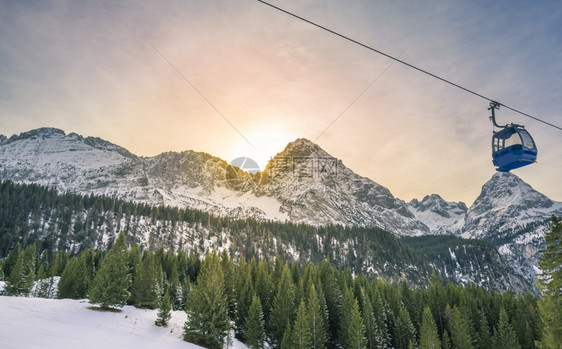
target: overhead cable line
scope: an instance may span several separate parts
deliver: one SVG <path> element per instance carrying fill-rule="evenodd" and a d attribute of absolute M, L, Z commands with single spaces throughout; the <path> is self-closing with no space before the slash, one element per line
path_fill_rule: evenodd
<path fill-rule="evenodd" d="M 437 75 L 400 59 L 349 37 L 312 21 L 284 9 L 262 0 L 257 0 L 257 1 L 277 10 L 314 26 L 335 35 L 348 41 L 386 57 L 420 72 L 430 76 L 464 91 L 491 102 L 495 102 L 504 107 L 515 112 L 538 121 L 562 131 L 562 127 L 555 125 L 514 108 L 498 102 L 490 98 Z"/>
<path fill-rule="evenodd" d="M 180 76 L 183 80 L 189 84 L 211 107 L 236 131 L 251 147 L 259 153 L 259 151 L 249 140 L 215 105 L 195 86 L 176 66 L 159 50 L 151 43 L 150 44 L 152 47 Z"/>

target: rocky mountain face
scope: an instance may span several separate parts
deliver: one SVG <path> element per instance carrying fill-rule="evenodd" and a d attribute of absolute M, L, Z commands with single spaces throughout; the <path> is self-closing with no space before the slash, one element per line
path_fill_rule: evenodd
<path fill-rule="evenodd" d="M 443 199 L 437 194 L 432 194 L 424 197 L 421 202 L 416 199 L 414 199 L 407 204 L 408 208 L 417 218 L 428 226 L 432 234 L 440 235 L 445 234 L 451 234 L 452 226 L 464 218 L 468 210 L 466 204 L 462 202 L 448 202 Z"/>
<path fill-rule="evenodd" d="M 0 178 L 23 183 L 33 183 L 56 188 L 60 192 L 103 195 L 142 203 L 199 209 L 217 215 L 238 218 L 248 217 L 314 225 L 338 224 L 346 226 L 376 226 L 401 236 L 420 236 L 430 234 L 450 234 L 467 238 L 485 239 L 497 246 L 503 258 L 531 283 L 535 279 L 537 252 L 543 245 L 545 232 L 551 214 L 562 214 L 562 203 L 553 202 L 510 173 L 497 173 L 483 188 L 481 194 L 469 209 L 464 203 L 447 202 L 436 194 L 406 203 L 394 197 L 388 189 L 367 178 L 359 176 L 315 144 L 305 139 L 299 139 L 291 143 L 271 160 L 262 173 L 250 174 L 208 154 L 190 151 L 165 153 L 152 157 L 139 157 L 116 145 L 98 138 L 86 137 L 52 128 L 41 128 L 10 137 L 0 136 Z"/>
<path fill-rule="evenodd" d="M 343 165 L 341 161 L 329 155 L 314 143 L 304 139 L 299 139 L 287 145 L 284 151 L 274 157 L 264 172 L 253 175 L 230 165 L 222 160 L 207 154 L 190 151 L 180 152 L 168 152 L 149 158 L 135 156 L 123 148 L 97 138 L 83 137 L 74 133 L 66 135 L 61 129 L 43 128 L 5 139 L 0 144 L 0 178 L 27 183 L 34 183 L 57 188 L 61 192 L 69 191 L 85 194 L 106 195 L 154 205 L 164 205 L 200 209 L 222 216 L 263 218 L 315 225 L 338 224 L 349 226 L 377 226 L 401 235 L 420 235 L 430 233 L 429 228 L 412 214 L 404 203 L 393 196 L 388 189 L 367 178 L 359 176 Z"/>
<path fill-rule="evenodd" d="M 539 271 L 537 262 L 539 250 L 544 248 L 544 235 L 550 227 L 550 219 L 553 214 L 562 216 L 562 203 L 553 201 L 537 191 L 514 174 L 497 172 L 483 187 L 480 194 L 468 210 L 464 209 L 464 213 L 457 203 L 447 203 L 439 199 L 427 200 L 428 196 L 420 203 L 414 201 L 409 203 L 410 209 L 418 218 L 432 228 L 433 233 L 454 235 L 468 238 L 485 240 L 495 245 L 502 256 L 511 267 L 520 275 L 524 276 L 534 286 L 535 274 Z M 421 205 L 425 200 L 427 205 Z M 450 210 L 441 208 L 453 208 Z"/>
<path fill-rule="evenodd" d="M 481 193 L 469 210 L 463 221 L 458 222 L 462 225 L 462 236 L 490 241 L 496 246 L 508 264 L 512 266 L 516 272 L 523 276 L 533 284 L 535 280 L 535 274 L 539 272 L 538 263 L 539 250 L 545 248 L 544 235 L 550 228 L 550 220 L 552 215 L 562 216 L 562 203 L 553 201 L 537 191 L 514 174 L 506 173 L 496 173 L 482 188 Z"/>

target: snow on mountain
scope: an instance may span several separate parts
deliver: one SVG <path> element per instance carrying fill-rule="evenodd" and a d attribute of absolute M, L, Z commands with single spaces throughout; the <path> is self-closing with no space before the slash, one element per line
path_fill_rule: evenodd
<path fill-rule="evenodd" d="M 544 195 L 538 192 L 514 174 L 498 172 L 483 186 L 480 194 L 467 211 L 465 204 L 446 202 L 436 195 L 426 196 L 421 202 L 414 200 L 407 204 L 410 211 L 430 228 L 433 234 L 450 234 L 469 238 L 486 240 L 497 246 L 499 252 L 509 265 L 520 275 L 534 285 L 535 275 L 539 270 L 537 261 L 540 249 L 544 248 L 544 235 L 550 228 L 550 218 L 552 214 L 562 216 L 562 203 L 553 201 Z"/>
<path fill-rule="evenodd" d="M 0 136 L 0 178 L 55 187 L 62 192 L 69 191 L 85 194 L 105 195 L 155 205 L 164 205 L 200 209 L 216 215 L 240 218 L 250 217 L 315 225 L 336 224 L 351 226 L 376 226 L 403 236 L 416 236 L 430 234 L 451 234 L 468 238 L 484 239 L 496 245 L 503 257 L 522 275 L 532 283 L 537 269 L 537 253 L 544 245 L 544 234 L 548 227 L 551 214 L 562 215 L 562 203 L 554 202 L 536 191 L 515 175 L 508 173 L 497 173 L 483 186 L 481 194 L 468 210 L 464 203 L 447 202 L 436 194 L 406 203 L 394 197 L 388 189 L 369 179 L 356 174 L 317 145 L 305 139 L 296 139 L 272 159 L 263 172 L 254 174 L 243 171 L 209 154 L 190 151 L 165 153 L 152 157 L 138 157 L 121 147 L 98 138 L 86 137 L 52 128 L 41 128 L 10 137 Z"/>
<path fill-rule="evenodd" d="M 230 165 L 224 161 L 208 154 L 190 151 L 165 153 L 147 158 L 135 156 L 123 148 L 98 138 L 83 137 L 73 133 L 67 135 L 61 130 L 50 128 L 42 128 L 11 137 L 0 144 L 0 178 L 26 183 L 34 183 L 57 188 L 60 192 L 69 191 L 86 194 L 106 195 L 156 205 L 165 205 L 201 209 L 214 214 L 241 218 L 249 217 L 306 223 L 314 225 L 333 224 L 371 226 L 375 225 L 401 235 L 422 235 L 430 232 L 429 228 L 412 214 L 403 202 L 395 198 L 388 189 L 367 178 L 359 176 L 343 165 L 341 161 L 331 156 L 315 144 L 305 139 L 299 139 L 287 145 L 286 149 L 274 157 L 263 173 L 250 174 Z"/>
<path fill-rule="evenodd" d="M 423 222 L 430 229 L 432 234 L 449 234 L 451 227 L 464 218 L 467 212 L 467 206 L 462 202 L 448 202 L 443 199 L 437 194 L 432 194 L 424 197 L 421 202 L 416 199 L 414 199 L 407 204 L 407 206 L 417 219 Z"/>
<path fill-rule="evenodd" d="M 99 138 L 83 137 L 74 133 L 66 135 L 64 131 L 52 128 L 42 128 L 11 137 L 0 144 L 0 178 L 25 183 L 33 183 L 56 188 L 61 192 L 69 191 L 84 194 L 105 195 L 155 205 L 166 205 L 201 209 L 217 215 L 227 215 L 235 217 L 265 217 L 269 214 L 268 218 L 284 220 L 285 216 L 278 211 L 280 204 L 268 199 L 250 199 L 238 190 L 231 190 L 226 176 L 228 165 L 225 161 L 207 154 L 188 151 L 179 153 L 170 152 L 147 158 L 137 157 L 125 149 Z"/>
<path fill-rule="evenodd" d="M 550 228 L 550 219 L 553 214 L 562 216 L 562 203 L 553 201 L 537 191 L 514 174 L 497 172 L 483 187 L 480 194 L 468 211 L 463 221 L 462 232 L 463 237 L 487 240 L 495 244 L 507 263 L 513 267 L 515 271 L 522 275 L 534 285 L 535 273 L 539 270 L 537 262 L 539 250 L 545 247 L 544 235 Z"/>
<path fill-rule="evenodd" d="M 404 203 L 393 196 L 388 189 L 367 178 L 358 175 L 343 165 L 342 161 L 331 156 L 315 144 L 305 139 L 297 139 L 271 160 L 265 170 L 259 186 L 254 189 L 254 193 L 259 197 L 266 195 L 275 198 L 282 203 L 280 210 L 288 215 L 290 221 L 312 224 L 337 224 L 363 226 L 377 226 L 400 235 L 420 235 L 429 233 L 429 229 L 410 212 Z"/>
<path fill-rule="evenodd" d="M 182 340 L 182 327 L 186 320 L 186 313 L 182 311 L 173 311 L 169 327 L 158 327 L 154 325 L 157 315 L 157 310 L 139 309 L 126 305 L 121 312 L 101 312 L 88 309 L 91 305 L 86 300 L 52 299 L 0 296 L 0 312 L 6 316 L 0 317 L 0 338 L 2 338 L 2 348 L 8 349 L 25 348 L 162 348 L 203 348 L 196 345 Z M 246 348 L 241 342 L 233 338 L 232 348 Z"/>

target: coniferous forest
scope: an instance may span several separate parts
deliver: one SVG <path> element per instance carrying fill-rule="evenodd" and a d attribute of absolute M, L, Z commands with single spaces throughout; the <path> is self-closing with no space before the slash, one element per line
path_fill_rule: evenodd
<path fill-rule="evenodd" d="M 547 248 L 540 261 L 543 272 L 538 285 L 543 297 L 532 294 L 498 293 L 476 285 L 454 285 L 433 273 L 427 285 L 411 285 L 406 279 L 391 281 L 356 272 L 352 265 L 338 264 L 326 259 L 304 261 L 291 259 L 281 255 L 266 260 L 255 253 L 247 257 L 223 245 L 202 255 L 195 249 L 190 252 L 161 243 L 156 247 L 135 238 L 133 233 L 99 234 L 98 244 L 77 248 L 52 248 L 67 246 L 77 221 L 69 218 L 68 241 L 63 244 L 60 236 L 50 244 L 48 235 L 34 235 L 39 229 L 29 229 L 29 223 L 50 226 L 34 216 L 48 207 L 51 213 L 68 209 L 70 200 L 87 211 L 97 205 L 116 205 L 124 212 L 146 210 L 146 215 L 192 215 L 192 224 L 243 224 L 239 221 L 213 217 L 197 211 L 185 211 L 168 208 L 157 209 L 106 198 L 84 197 L 72 194 L 61 195 L 44 188 L 2 183 L 0 194 L 20 197 L 19 206 L 3 206 L 1 211 L 4 258 L 0 260 L 0 279 L 5 280 L 5 295 L 88 299 L 102 310 L 126 305 L 159 310 L 155 325 L 166 326 L 171 310 L 185 310 L 188 316 L 182 333 L 185 340 L 210 348 L 222 348 L 228 343 L 230 332 L 251 348 L 560 348 L 562 338 L 560 289 L 562 248 L 561 243 L 562 223 L 553 216 L 552 232 L 547 234 Z M 418 258 L 413 249 L 396 238 L 397 244 L 413 259 Z M 428 241 L 410 242 L 417 249 L 427 253 Z M 275 227 L 274 223 L 245 222 L 248 226 Z M 93 219 L 81 226 L 94 227 Z M 31 207 L 31 211 L 21 210 L 22 206 Z M 77 214 L 72 208 L 70 216 Z"/>
<path fill-rule="evenodd" d="M 262 260 L 241 258 L 235 262 L 226 251 L 209 253 L 203 259 L 199 254 L 174 253 L 160 248 L 153 252 L 136 245 L 127 247 L 122 233 L 106 254 L 89 248 L 74 256 L 58 252 L 51 261 L 41 260 L 34 243 L 24 249 L 18 244 L 1 265 L 6 279 L 5 294 L 10 295 L 45 297 L 56 294 L 58 298 L 88 299 L 102 308 L 120 307 L 126 304 L 153 310 L 169 303 L 169 310 L 184 310 L 189 314 L 183 330 L 185 340 L 211 348 L 221 348 L 227 343 L 232 323 L 236 337 L 252 348 L 263 348 L 266 343 L 275 348 L 442 348 L 534 348 L 534 342 L 540 338 L 540 318 L 536 295 L 487 292 L 479 286 L 461 286 L 450 283 L 444 284 L 434 275 L 428 288 L 413 288 L 405 282 L 393 283 L 352 274 L 349 269 L 340 270 L 326 261 L 320 263 L 290 264 L 277 257 L 273 263 Z M 60 275 L 57 289 L 53 290 L 53 278 Z M 165 309 L 159 321 L 165 323 L 166 313 Z"/>
<path fill-rule="evenodd" d="M 440 236 L 399 237 L 390 232 L 374 227 L 315 226 L 250 219 L 238 219 L 214 216 L 202 211 L 169 207 L 155 207 L 140 203 L 133 203 L 110 197 L 86 196 L 71 193 L 59 194 L 56 190 L 31 184 L 17 184 L 10 181 L 0 182 L 0 258 L 5 258 L 15 247 L 18 242 L 24 247 L 34 242 L 42 253 L 42 258 L 52 259 L 57 251 L 75 255 L 89 248 L 104 251 L 109 248 L 120 232 L 125 232 L 128 246 L 139 245 L 154 252 L 160 246 L 166 250 L 196 252 L 203 255 L 214 249 L 228 249 L 235 260 L 243 256 L 248 260 L 255 257 L 272 263 L 277 255 L 285 261 L 321 263 L 325 259 L 338 268 L 350 268 L 353 273 L 382 278 L 392 283 L 404 279 L 411 285 L 428 287 L 434 269 L 439 278 L 457 283 L 469 280 L 490 289 L 505 291 L 514 288 L 510 284 L 509 269 L 502 261 L 494 245 L 482 241 Z M 517 292 L 532 290 L 532 286 L 522 279 Z M 474 268 L 478 268 L 481 272 L 473 273 Z"/>

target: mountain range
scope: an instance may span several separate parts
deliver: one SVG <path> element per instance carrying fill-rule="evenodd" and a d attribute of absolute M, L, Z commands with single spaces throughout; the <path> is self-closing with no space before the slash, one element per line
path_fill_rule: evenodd
<path fill-rule="evenodd" d="M 422 199 L 405 202 L 397 198 L 385 187 L 357 174 L 315 144 L 305 139 L 298 139 L 290 143 L 268 163 L 264 171 L 252 174 L 208 154 L 192 151 L 168 152 L 152 157 L 140 157 L 119 146 L 98 138 L 87 137 L 53 128 L 41 128 L 9 137 L 0 135 L 0 178 L 22 183 L 33 183 L 55 188 L 60 192 L 103 195 L 157 206 L 161 205 L 196 209 L 220 216 L 307 224 L 312 226 L 331 225 L 378 227 L 400 236 L 449 235 L 465 238 L 485 240 L 495 245 L 505 261 L 520 275 L 533 285 L 537 266 L 538 251 L 544 246 L 544 234 L 548 227 L 551 214 L 562 215 L 562 203 L 553 201 L 536 191 L 513 173 L 497 173 L 483 185 L 481 193 L 470 207 L 461 202 L 446 202 L 438 194 L 429 195 Z"/>

